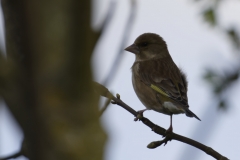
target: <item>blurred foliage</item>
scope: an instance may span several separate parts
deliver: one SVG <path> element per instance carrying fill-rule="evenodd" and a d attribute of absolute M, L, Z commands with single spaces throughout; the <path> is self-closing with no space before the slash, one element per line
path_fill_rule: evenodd
<path fill-rule="evenodd" d="M 204 76 L 204 78 L 210 85 L 212 89 L 212 91 L 218 100 L 218 103 L 219 109 L 227 109 L 228 105 L 228 100 L 225 93 L 231 86 L 235 85 L 235 82 L 238 80 L 240 72 L 240 68 L 235 68 L 235 70 L 233 71 L 226 71 L 222 74 L 212 69 L 207 69 L 207 71 Z"/>
<path fill-rule="evenodd" d="M 205 81 L 210 84 L 212 92 L 214 94 L 218 101 L 218 107 L 221 109 L 227 109 L 229 106 L 228 101 L 228 97 L 224 96 L 223 96 L 226 90 L 228 90 L 231 86 L 235 85 L 235 82 L 239 79 L 240 69 L 240 65 L 236 65 L 231 71 L 226 70 L 228 69 L 223 68 L 221 69 L 225 72 L 223 74 L 219 73 L 215 70 L 211 68 L 208 67 L 204 76 Z M 228 37 L 230 39 L 228 39 L 233 48 L 237 49 L 236 50 L 237 55 L 236 59 L 240 59 L 240 36 L 237 31 L 235 27 L 229 27 L 228 29 L 222 28 L 221 27 L 219 23 L 217 22 L 218 12 L 219 7 L 221 3 L 226 2 L 223 0 L 213 0 L 209 1 L 204 1 L 206 7 L 207 5 L 209 9 L 207 9 L 203 12 L 202 16 L 206 23 L 215 28 L 220 29 L 220 32 Z M 195 1 L 198 2 L 202 2 L 200 1 Z M 233 54 L 233 56 L 236 56 L 236 55 Z"/>
<path fill-rule="evenodd" d="M 231 28 L 233 29 L 230 29 L 226 31 L 233 45 L 240 51 L 240 38 L 235 29 Z"/>
<path fill-rule="evenodd" d="M 205 20 L 205 21 L 214 26 L 215 24 L 216 26 L 216 21 L 215 10 L 211 8 L 210 8 L 206 10 L 205 10 L 203 14 L 203 16 Z"/>
<path fill-rule="evenodd" d="M 218 95 L 220 94 L 232 84 L 239 78 L 239 70 L 237 70 L 233 72 L 229 73 L 231 72 L 225 72 L 225 74 L 220 74 L 213 70 L 208 70 L 206 74 L 204 76 L 205 80 L 206 80 L 210 83 L 214 90 L 213 90 L 216 95 Z"/>

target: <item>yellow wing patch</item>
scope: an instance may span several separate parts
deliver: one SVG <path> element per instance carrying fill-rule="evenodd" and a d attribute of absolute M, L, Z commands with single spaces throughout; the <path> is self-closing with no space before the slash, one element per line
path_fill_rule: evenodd
<path fill-rule="evenodd" d="M 151 85 L 150 87 L 152 88 L 152 89 L 165 96 L 170 97 L 170 96 L 161 89 L 156 86 L 152 84 Z"/>

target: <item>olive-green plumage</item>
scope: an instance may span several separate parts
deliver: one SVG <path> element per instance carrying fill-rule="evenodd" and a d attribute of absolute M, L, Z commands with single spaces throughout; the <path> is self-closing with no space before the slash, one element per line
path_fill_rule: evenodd
<path fill-rule="evenodd" d="M 134 63 L 132 67 L 132 81 L 134 89 L 138 97 L 147 109 L 151 109 L 161 113 L 169 115 L 176 114 L 185 113 L 189 117 L 194 117 L 200 120 L 194 113 L 189 110 L 187 94 L 187 83 L 185 74 L 178 68 L 172 59 L 168 51 L 166 43 L 159 35 L 152 33 L 146 33 L 139 36 L 132 45 L 126 48 L 127 51 L 134 53 L 136 58 Z"/>

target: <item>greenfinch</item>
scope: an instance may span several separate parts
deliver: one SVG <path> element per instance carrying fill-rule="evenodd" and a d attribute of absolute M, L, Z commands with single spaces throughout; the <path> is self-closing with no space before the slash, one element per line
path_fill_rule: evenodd
<path fill-rule="evenodd" d="M 134 43 L 124 50 L 131 52 L 135 54 L 135 61 L 132 67 L 132 83 L 136 94 L 146 109 L 140 111 L 138 112 L 142 114 L 146 110 L 150 109 L 170 116 L 170 128 L 166 131 L 172 131 L 172 114 L 178 114 L 185 113 L 189 117 L 194 117 L 199 120 L 200 120 L 193 112 L 189 110 L 188 100 L 187 93 L 188 89 L 188 85 L 185 74 L 178 68 L 172 59 L 169 53 L 166 42 L 159 35 L 152 33 L 144 33 L 137 38 Z"/>

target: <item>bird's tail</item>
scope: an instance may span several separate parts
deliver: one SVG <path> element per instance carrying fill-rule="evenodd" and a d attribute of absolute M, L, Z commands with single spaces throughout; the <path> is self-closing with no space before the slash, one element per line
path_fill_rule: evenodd
<path fill-rule="evenodd" d="M 187 108 L 186 110 L 185 108 L 185 112 L 186 116 L 190 117 L 194 117 L 200 121 L 201 121 L 200 118 L 199 118 L 191 111 Z"/>

